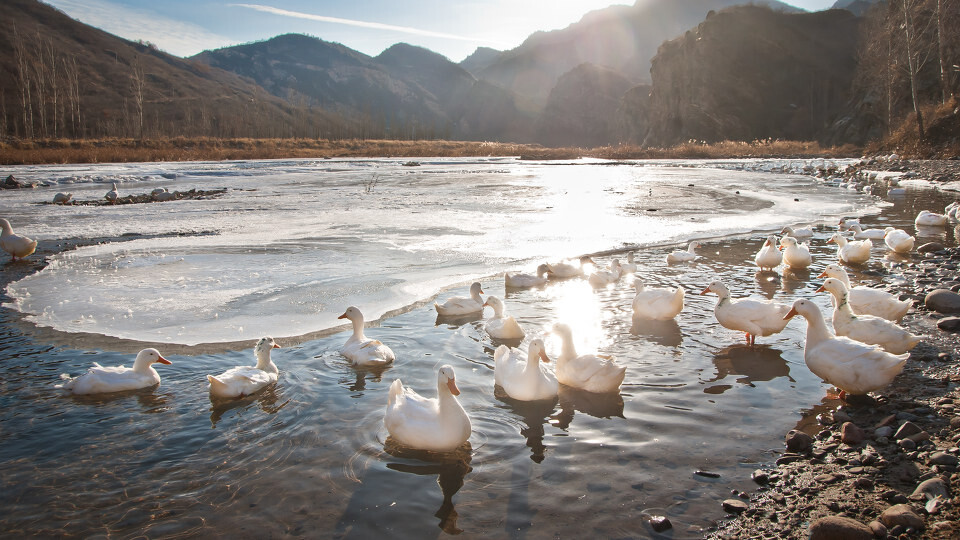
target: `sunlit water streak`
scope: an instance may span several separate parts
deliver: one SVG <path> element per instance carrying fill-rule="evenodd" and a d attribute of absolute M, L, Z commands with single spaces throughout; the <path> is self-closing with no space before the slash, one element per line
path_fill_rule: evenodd
<path fill-rule="evenodd" d="M 835 259 L 835 248 L 825 243 L 833 227 L 821 226 L 813 243 L 816 264 L 809 274 L 759 274 L 751 259 L 767 232 L 784 223 L 815 223 L 824 207 L 851 214 L 872 210 L 874 202 L 816 186 L 809 178 L 688 168 L 624 173 L 625 168 L 594 165 L 550 165 L 486 161 L 425 166 L 452 171 L 453 179 L 387 162 L 227 164 L 183 164 L 177 180 L 157 180 L 146 166 L 116 167 L 142 179 L 126 188 L 147 191 L 157 183 L 206 188 L 229 171 L 229 185 L 256 185 L 259 191 L 233 193 L 237 198 L 136 208 L 56 208 L 18 203 L 46 200 L 52 189 L 0 196 L 3 212 L 25 233 L 51 238 L 76 235 L 75 227 L 98 232 L 220 230 L 222 237 L 137 240 L 90 248 L 80 257 L 61 256 L 45 280 L 18 284 L 35 299 L 56 279 L 76 279 L 91 289 L 100 277 L 120 288 L 115 301 L 151 306 L 129 282 L 134 276 L 146 292 L 167 288 L 189 261 L 189 281 L 215 277 L 236 282 L 224 297 L 247 307 L 220 315 L 259 336 L 279 300 L 248 306 L 255 279 L 225 275 L 222 265 L 230 261 L 287 291 L 287 297 L 299 299 L 335 276 L 336 267 L 317 257 L 318 275 L 289 277 L 262 262 L 313 257 L 337 223 L 333 217 L 308 221 L 294 208 L 318 188 L 304 188 L 305 167 L 322 168 L 352 201 L 367 201 L 360 171 L 387 171 L 422 187 L 426 203 L 483 207 L 481 223 L 516 214 L 523 205 L 475 194 L 492 182 L 502 194 L 516 190 L 515 176 L 535 192 L 578 189 L 574 176 L 624 193 L 582 195 L 602 210 L 581 206 L 563 211 L 592 214 L 602 231 L 568 231 L 556 220 L 537 236 L 538 225 L 510 233 L 510 246 L 485 236 L 482 225 L 449 221 L 428 251 L 418 247 L 441 222 L 419 224 L 409 215 L 420 202 L 400 202 L 399 190 L 382 177 L 372 194 L 405 209 L 390 215 L 418 239 L 394 248 L 398 258 L 378 265 L 420 263 L 395 278 L 418 290 L 412 299 L 465 295 L 465 287 L 443 287 L 517 266 L 532 269 L 532 261 L 597 251 L 628 243 L 661 244 L 691 234 L 710 238 L 696 263 L 668 266 L 662 257 L 675 246 L 638 249 L 639 276 L 650 286 L 684 286 L 687 306 L 674 323 L 642 324 L 630 320 L 631 279 L 597 291 L 577 280 L 532 290 L 504 291 L 501 278 L 483 278 L 485 292 L 503 297 L 531 338 L 544 336 L 551 358 L 559 352 L 559 341 L 548 329 L 560 319 L 572 326 L 579 351 L 613 355 L 628 368 L 621 395 L 597 396 L 564 390 L 556 403 L 522 404 L 497 395 L 492 383 L 493 343 L 479 319 L 459 324 L 437 321 L 430 305 L 416 306 L 366 330 L 398 353 L 396 365 L 379 371 L 354 370 L 337 352 L 346 334 L 282 340 L 272 356 L 282 371 L 278 383 L 258 395 L 231 402 L 210 403 L 203 375 L 253 361 L 252 347 L 213 354 L 166 354 L 175 364 L 159 367 L 164 382 L 157 388 L 111 396 L 72 398 L 53 390 L 60 373 L 81 373 L 93 360 L 105 364 L 131 363 L 132 354 L 114 351 L 101 340 L 89 350 L 50 346 L 4 309 L 0 344 L 5 350 L 0 381 L 0 479 L 3 483 L 1 529 L 8 535 L 226 535 L 419 538 L 464 532 L 467 536 L 544 538 L 581 533 L 601 537 L 650 535 L 641 517 L 649 512 L 669 515 L 677 538 L 695 537 L 722 513 L 719 502 L 733 489 L 750 489 L 749 473 L 782 449 L 782 435 L 824 397 L 826 386 L 808 371 L 802 361 L 803 323 L 796 321 L 752 350 L 742 346 L 743 336 L 718 326 L 711 312 L 717 297 L 697 295 L 710 280 L 721 277 L 737 296 L 757 295 L 786 303 L 801 295 L 827 307 L 827 295 L 815 294 L 817 270 Z M 426 396 L 435 393 L 437 367 L 452 364 L 474 427 L 469 449 L 451 457 L 407 451 L 389 446 L 382 419 L 388 385 L 396 378 Z M 865 222 L 908 227 L 917 210 L 945 204 L 939 194 L 912 191 Z M 738 213 L 700 192 L 680 197 L 689 182 L 726 202 L 761 186 L 780 206 L 757 203 L 734 224 L 714 226 Z M 351 238 L 338 229 L 340 265 L 365 268 L 383 252 L 363 247 L 373 233 Z M 657 230 L 648 221 L 640 239 L 627 218 L 607 220 L 603 212 L 623 213 L 630 200 L 638 217 L 654 206 L 674 220 Z M 88 304 L 76 313 L 94 317 L 84 330 L 108 327 L 100 298 L 67 289 L 55 297 Z M 233 208 L 255 208 L 284 226 L 249 235 Z M 627 194 L 652 183 L 673 194 L 654 204 Z M 181 319 L 200 318 L 186 296 L 163 304 Z M 336 214 L 359 227 L 374 211 L 355 209 Z M 330 300 L 317 296 L 333 317 L 342 312 L 348 292 Z M 892 265 L 878 244 L 868 269 Z M 355 292 L 358 306 L 377 305 L 376 293 Z M 166 267 L 167 247 L 177 250 L 184 266 Z M 796 196 L 809 205 L 801 217 L 787 211 Z M 470 205 L 446 199 L 466 191 L 477 197 Z M 40 167 L 17 176 L 60 177 Z M 693 475 L 698 468 L 720 473 L 719 480 Z M 934 235 L 953 244 L 954 231 L 948 228 Z M 399 297 L 381 305 L 385 311 L 409 300 Z M 92 184 L 90 197 L 102 195 L 103 184 Z M 102 221 L 102 215 L 125 215 L 120 222 Z M 72 275 L 72 266 L 86 264 L 92 269 Z M 313 331 L 324 325 L 319 319 L 303 326 Z M 362 289 L 340 283 L 329 291 Z M 253 246 L 258 234 L 274 240 Z M 595 257 L 602 266 L 616 255 Z M 289 336 L 300 332 L 288 318 Z M 853 279 L 875 279 L 854 270 Z M 144 340 L 154 335 L 134 326 Z M 215 298 L 214 286 L 200 292 Z"/>

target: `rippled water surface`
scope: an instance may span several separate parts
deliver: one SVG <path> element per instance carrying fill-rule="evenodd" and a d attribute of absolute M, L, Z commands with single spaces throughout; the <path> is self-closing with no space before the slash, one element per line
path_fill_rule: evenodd
<path fill-rule="evenodd" d="M 787 303 L 806 296 L 828 306 L 815 275 L 836 256 L 828 239 L 838 215 L 862 213 L 868 226 L 910 226 L 918 209 L 941 209 L 952 197 L 919 188 L 887 201 L 821 185 L 808 177 L 760 170 L 773 165 L 687 162 L 678 164 L 536 163 L 498 160 L 439 160 L 405 168 L 399 161 L 290 162 L 22 168 L 13 174 L 50 185 L 23 193 L 0 193 L 0 211 L 21 232 L 40 238 L 115 237 L 110 243 L 62 253 L 46 270 L 10 285 L 0 327 L 0 401 L 1 530 L 7 535 L 224 536 L 392 537 L 419 538 L 461 533 L 467 537 L 650 536 L 643 515 L 669 515 L 677 538 L 696 537 L 723 513 L 719 503 L 734 489 L 751 489 L 750 471 L 776 458 L 785 432 L 823 402 L 827 387 L 803 365 L 803 320 L 747 349 L 740 334 L 718 326 L 712 312 L 716 297 L 697 295 L 712 279 L 723 279 L 737 297 L 752 295 Z M 439 322 L 429 302 L 465 293 L 471 279 L 501 298 L 531 337 L 545 337 L 549 356 L 559 353 L 559 341 L 548 330 L 558 320 L 572 325 L 579 350 L 614 355 L 628 370 L 620 395 L 598 396 L 563 389 L 557 403 L 526 404 L 499 397 L 493 386 L 493 341 L 483 332 L 483 320 Z M 538 261 L 620 248 L 635 246 L 640 278 L 650 285 L 686 288 L 686 307 L 673 323 L 642 324 L 631 321 L 632 277 L 599 291 L 578 280 L 525 291 L 505 291 L 499 273 L 508 268 L 532 269 Z M 446 456 L 412 451 L 389 445 L 382 420 L 388 385 L 396 378 L 424 395 L 435 395 L 437 367 L 452 364 L 474 429 L 468 446 Z M 164 380 L 158 388 L 99 397 L 67 397 L 55 389 L 61 373 L 80 374 L 91 362 L 128 365 L 146 343 L 168 345 L 173 365 L 157 367 Z M 273 358 L 282 371 L 278 383 L 251 398 L 211 403 L 203 375 L 253 361 L 253 339 L 269 332 L 280 339 Z M 787 224 L 816 225 L 814 268 L 808 273 L 758 273 L 752 258 L 766 234 Z M 347 333 L 330 330 L 349 303 L 381 320 L 366 331 L 395 350 L 397 363 L 381 371 L 354 370 L 337 352 Z M 143 193 L 161 184 L 173 189 L 229 187 L 221 199 L 115 207 L 55 207 L 41 203 L 69 188 L 78 199 L 99 198 L 119 178 L 122 191 Z M 705 238 L 697 263 L 667 266 L 663 256 L 691 237 Z M 879 242 L 868 267 L 851 271 L 854 279 L 881 280 L 861 271 L 895 269 L 905 261 L 887 258 Z M 928 237 L 954 244 L 954 230 L 945 228 Z M 693 474 L 698 468 L 720 474 L 718 479 Z M 623 253 L 594 257 L 602 265 Z M 120 237 L 127 232 L 161 237 Z"/>

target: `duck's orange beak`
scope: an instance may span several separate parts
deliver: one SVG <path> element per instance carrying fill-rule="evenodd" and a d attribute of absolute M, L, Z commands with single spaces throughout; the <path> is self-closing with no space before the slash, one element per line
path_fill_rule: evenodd
<path fill-rule="evenodd" d="M 705 289 L 700 293 L 698 294 L 702 295 L 705 295 L 709 293 L 710 291 L 709 287 Z"/>
<path fill-rule="evenodd" d="M 167 365 L 171 365 L 173 363 L 160 355 L 159 358 L 157 361 L 159 363 Z"/>
<path fill-rule="evenodd" d="M 539 356 L 540 360 L 549 364 L 550 360 L 545 351 L 541 350 Z"/>
<path fill-rule="evenodd" d="M 815 292 L 822 292 L 826 291 L 826 290 L 822 284 Z"/>
<path fill-rule="evenodd" d="M 456 396 L 460 395 L 460 391 L 457 386 L 455 380 L 456 379 L 448 379 L 447 384 L 448 388 L 452 395 Z"/>
<path fill-rule="evenodd" d="M 792 318 L 793 317 L 799 313 L 793 308 L 791 308 L 791 310 L 784 316 L 783 320 L 787 320 Z"/>
<path fill-rule="evenodd" d="M 824 270 L 818 277 L 818 278 L 822 278 L 827 277 L 827 274 Z"/>
<path fill-rule="evenodd" d="M 280 348 L 282 347 L 275 343 L 274 344 L 272 348 Z"/>
<path fill-rule="evenodd" d="M 337 317 L 337 319 L 345 319 L 347 318 L 347 314 L 345 313 Z"/>

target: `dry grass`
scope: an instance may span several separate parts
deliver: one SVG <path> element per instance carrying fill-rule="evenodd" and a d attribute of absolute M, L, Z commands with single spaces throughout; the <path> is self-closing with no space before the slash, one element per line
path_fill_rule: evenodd
<path fill-rule="evenodd" d="M 186 161 L 207 161 L 261 159 L 359 157 L 399 157 L 404 158 L 494 156 L 518 156 L 529 159 L 570 159 L 580 157 L 593 157 L 610 159 L 725 158 L 857 156 L 861 149 L 853 147 L 823 148 L 814 142 L 778 141 L 771 140 L 748 142 L 728 141 L 710 144 L 692 141 L 672 148 L 647 148 L 625 145 L 594 148 L 548 148 L 536 145 L 491 142 L 445 141 L 351 140 L 302 139 L 254 139 L 178 138 L 143 140 L 113 138 L 76 140 L 24 140 L 0 142 L 0 165 L 41 164 Z"/>
<path fill-rule="evenodd" d="M 925 119 L 926 135 L 925 139 L 920 139 L 915 114 L 910 114 L 885 138 L 867 145 L 866 150 L 868 154 L 877 154 L 895 152 L 904 158 L 923 159 L 944 159 L 960 155 L 960 99 L 956 98 L 945 104 L 929 105 L 921 109 Z"/>

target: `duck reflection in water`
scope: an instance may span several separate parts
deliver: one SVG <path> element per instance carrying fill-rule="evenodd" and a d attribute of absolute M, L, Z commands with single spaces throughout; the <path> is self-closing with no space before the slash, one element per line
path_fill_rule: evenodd
<path fill-rule="evenodd" d="M 144 413 L 151 414 L 165 411 L 169 409 L 168 404 L 173 398 L 172 394 L 159 392 L 157 384 L 150 387 L 124 391 L 94 394 L 67 394 L 66 396 L 73 400 L 74 402 L 88 405 L 93 404 L 102 404 L 125 400 L 134 397 L 142 408 Z"/>
<path fill-rule="evenodd" d="M 440 487 L 443 499 L 440 507 L 434 515 L 441 520 L 437 526 L 448 534 L 459 534 L 464 531 L 457 526 L 458 514 L 451 498 L 464 486 L 465 476 L 471 472 L 472 448 L 468 441 L 454 451 L 442 453 L 411 449 L 398 444 L 389 436 L 384 444 L 384 452 L 405 462 L 392 462 L 385 464 L 388 469 L 421 476 L 437 475 L 437 483 Z M 415 461 L 428 463 L 409 463 Z"/>
<path fill-rule="evenodd" d="M 435 321 L 435 326 L 446 325 L 449 329 L 454 330 L 468 323 L 479 321 L 483 321 L 483 313 L 480 312 L 461 315 L 438 315 Z"/>
<path fill-rule="evenodd" d="M 632 322 L 630 333 L 636 336 L 645 338 L 649 341 L 667 347 L 676 347 L 681 345 L 683 340 L 683 334 L 676 319 L 670 319 L 665 321 L 646 319 L 634 316 Z"/>
<path fill-rule="evenodd" d="M 783 269 L 782 284 L 783 291 L 789 294 L 793 294 L 807 286 L 811 277 L 811 273 L 808 268 L 800 269 L 786 267 Z"/>
<path fill-rule="evenodd" d="M 573 420 L 575 412 L 580 412 L 598 418 L 611 418 L 616 417 L 623 418 L 624 401 L 620 393 L 593 393 L 561 385 L 559 393 L 559 403 L 561 410 L 551 418 L 560 429 L 567 429 Z"/>
<path fill-rule="evenodd" d="M 377 366 L 355 367 L 353 369 L 355 377 L 351 378 L 348 376 L 341 378 L 338 382 L 342 385 L 346 386 L 351 392 L 361 392 L 353 397 L 361 397 L 366 385 L 367 378 L 374 382 L 380 382 L 385 371 L 389 370 L 392 366 L 387 366 Z"/>
<path fill-rule="evenodd" d="M 273 383 L 265 387 L 260 391 L 254 394 L 237 398 L 218 398 L 211 395 L 211 413 L 210 417 L 211 423 L 211 427 L 215 428 L 217 424 L 226 412 L 236 409 L 247 409 L 255 403 L 263 412 L 270 414 L 275 414 L 289 403 L 289 399 L 278 405 L 276 404 L 282 396 L 277 391 L 277 384 Z"/>
<path fill-rule="evenodd" d="M 796 382 L 789 374 L 789 366 L 782 356 L 782 351 L 766 345 L 734 345 L 722 349 L 715 354 L 713 360 L 717 373 L 715 377 L 704 382 L 709 383 L 722 380 L 731 375 L 739 375 L 735 382 L 753 387 L 755 382 L 770 381 L 779 377 L 785 377 L 791 382 Z M 730 385 L 713 385 L 705 388 L 703 393 L 714 394 L 720 394 L 733 387 Z"/>
<path fill-rule="evenodd" d="M 768 300 L 772 300 L 774 295 L 781 285 L 781 277 L 777 272 L 760 270 L 755 273 L 756 281 L 764 297 Z"/>
<path fill-rule="evenodd" d="M 532 401 L 523 401 L 510 398 L 501 387 L 495 386 L 495 397 L 501 401 L 508 409 L 521 418 L 526 427 L 520 430 L 520 434 L 525 437 L 527 446 L 531 449 L 530 459 L 537 463 L 541 463 L 544 459 L 547 449 L 544 440 L 545 433 L 544 426 L 552 417 L 559 399 Z"/>

